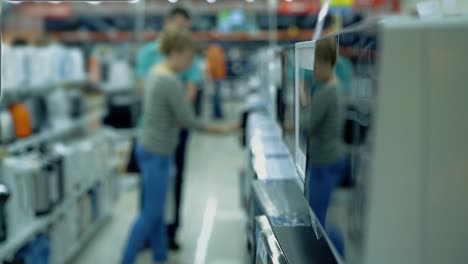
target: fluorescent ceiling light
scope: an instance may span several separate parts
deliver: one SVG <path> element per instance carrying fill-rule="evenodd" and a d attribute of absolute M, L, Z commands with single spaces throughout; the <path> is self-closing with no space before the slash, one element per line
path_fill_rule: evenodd
<path fill-rule="evenodd" d="M 208 3 L 215 3 L 217 1 L 215 0 L 207 0 Z"/>
<path fill-rule="evenodd" d="M 177 0 L 167 0 L 171 3 L 177 3 L 179 1 Z"/>

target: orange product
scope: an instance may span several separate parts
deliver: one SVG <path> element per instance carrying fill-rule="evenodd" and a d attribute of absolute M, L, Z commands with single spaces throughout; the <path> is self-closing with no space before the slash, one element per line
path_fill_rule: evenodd
<path fill-rule="evenodd" d="M 22 103 L 16 103 L 18 104 L 14 104 L 9 107 L 12 117 L 14 125 L 16 137 L 18 138 L 22 138 L 30 136 L 32 134 L 31 119 L 30 114 L 26 105 Z"/>
<path fill-rule="evenodd" d="M 208 74 L 215 80 L 221 80 L 226 78 L 227 72 L 226 58 L 225 55 L 223 48 L 219 45 L 215 44 L 209 46 L 206 52 L 206 61 Z"/>

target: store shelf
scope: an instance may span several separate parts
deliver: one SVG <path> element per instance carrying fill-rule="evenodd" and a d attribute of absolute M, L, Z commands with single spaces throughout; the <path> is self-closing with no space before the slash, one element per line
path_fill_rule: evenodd
<path fill-rule="evenodd" d="M 65 87 L 69 87 L 82 86 L 89 82 L 86 78 L 85 80 L 69 82 L 62 82 L 51 84 L 39 86 L 29 86 L 18 88 L 7 89 L 3 89 L 2 94 L 2 101 L 7 103 L 11 102 L 24 100 L 33 97 L 43 96 L 48 94 L 54 91 Z"/>
<path fill-rule="evenodd" d="M 56 38 L 62 41 L 69 42 L 90 42 L 113 41 L 134 41 L 135 35 L 133 31 L 121 31 L 117 32 L 88 32 L 84 33 L 76 32 L 52 32 L 51 34 Z M 229 33 L 207 32 L 194 32 L 193 35 L 196 40 L 201 41 L 224 41 L 229 42 L 242 41 L 246 42 L 251 41 L 269 41 L 271 36 L 271 31 L 260 31 L 255 33 L 237 32 Z M 280 41 L 292 41 L 311 40 L 313 34 L 313 30 L 279 30 L 274 32 Z M 149 41 L 158 37 L 159 33 L 151 32 L 145 32 L 143 35 L 145 40 Z"/>
<path fill-rule="evenodd" d="M 7 149 L 9 153 L 19 152 L 38 145 L 44 142 L 52 140 L 58 137 L 71 132 L 79 128 L 83 127 L 87 125 L 94 120 L 103 118 L 105 114 L 105 111 L 99 111 L 101 112 L 91 113 L 69 124 L 62 127 L 42 132 L 36 135 L 23 139 L 21 139 L 14 143 L 10 145 Z"/>
<path fill-rule="evenodd" d="M 13 256 L 24 244 L 33 239 L 35 235 L 44 230 L 53 223 L 70 208 L 70 204 L 84 194 L 96 184 L 106 178 L 103 177 L 93 181 L 83 184 L 83 187 L 78 189 L 57 207 L 54 210 L 51 214 L 37 218 L 26 228 L 18 235 L 0 244 L 0 260 L 12 258 Z M 82 244 L 89 239 L 83 239 L 91 236 L 104 222 L 109 216 L 108 212 L 102 219 L 98 220 L 94 226 L 82 236 L 84 238 L 79 240 L 78 245 Z M 77 245 L 73 246 L 77 248 Z"/>
<path fill-rule="evenodd" d="M 101 87 L 101 91 L 109 95 L 115 94 L 132 92 L 136 92 L 136 85 L 132 86 L 125 86 L 107 85 L 102 85 Z"/>
<path fill-rule="evenodd" d="M 101 227 L 110 219 L 111 215 L 110 213 L 105 213 L 102 217 L 92 224 L 92 226 L 88 228 L 88 230 L 83 234 L 81 236 L 73 245 L 67 253 L 65 259 L 60 263 L 69 263 L 75 257 L 88 241 L 90 241 L 96 234 Z"/>

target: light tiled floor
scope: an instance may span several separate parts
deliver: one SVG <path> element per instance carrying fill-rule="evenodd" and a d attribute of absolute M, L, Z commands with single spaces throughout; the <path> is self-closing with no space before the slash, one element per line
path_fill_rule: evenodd
<path fill-rule="evenodd" d="M 171 255 L 171 264 L 239 264 L 244 262 L 246 252 L 245 239 L 245 217 L 240 207 L 238 171 L 242 164 L 243 155 L 239 145 L 238 136 L 231 135 L 226 137 L 205 135 L 192 133 L 188 152 L 183 211 L 183 225 L 178 236 L 183 248 L 179 253 Z M 138 183 L 133 186 L 124 188 L 115 206 L 112 218 L 86 246 L 75 259 L 75 264 L 101 263 L 119 263 L 125 241 L 129 230 L 138 208 Z M 151 264 L 151 254 L 148 250 L 139 255 L 138 264 Z"/>

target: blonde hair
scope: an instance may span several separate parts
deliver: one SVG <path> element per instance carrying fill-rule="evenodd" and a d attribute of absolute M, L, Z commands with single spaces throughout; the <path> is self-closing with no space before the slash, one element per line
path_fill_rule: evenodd
<path fill-rule="evenodd" d="M 336 39 L 337 38 L 333 37 L 331 38 L 323 39 L 317 41 L 316 46 L 315 55 L 316 59 L 318 59 L 322 61 L 329 62 L 331 63 L 332 67 L 336 65 L 338 57 L 337 44 Z"/>
<path fill-rule="evenodd" d="M 162 33 L 160 40 L 160 44 L 159 49 L 162 54 L 167 56 L 175 52 L 180 52 L 189 49 L 195 50 L 195 44 L 190 32 L 187 30 L 174 26 L 167 26 Z"/>

